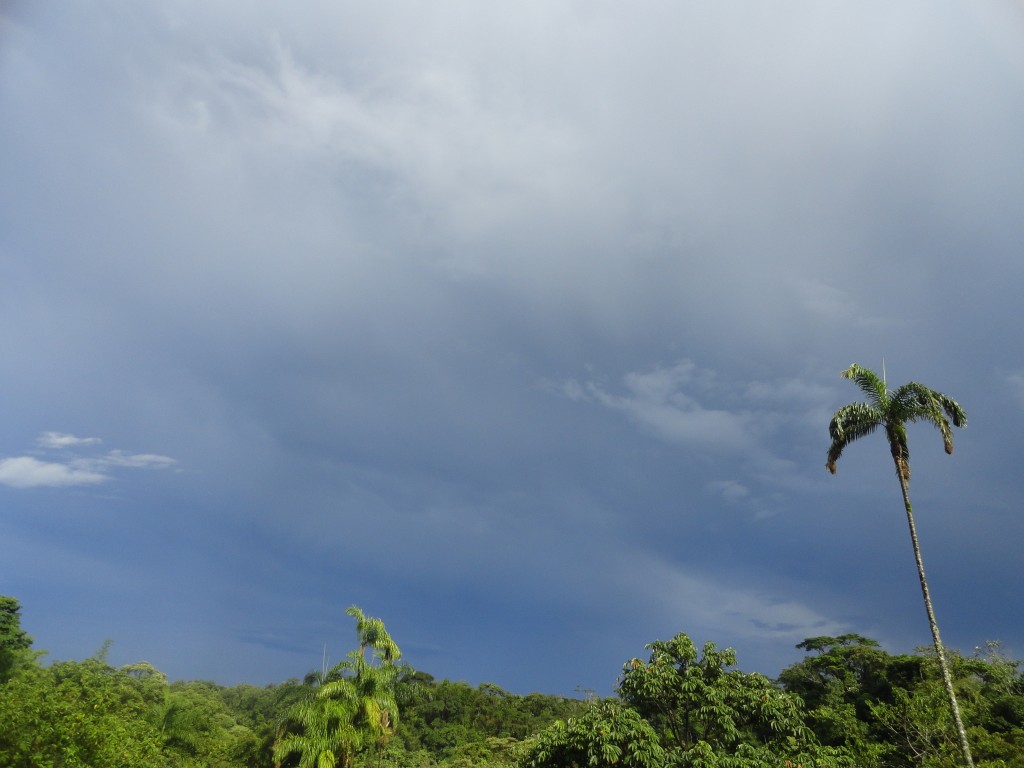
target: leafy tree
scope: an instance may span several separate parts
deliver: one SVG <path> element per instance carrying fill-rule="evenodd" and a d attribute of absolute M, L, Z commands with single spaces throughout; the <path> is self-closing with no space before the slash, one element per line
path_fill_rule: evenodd
<path fill-rule="evenodd" d="M 245 726 L 253 737 L 239 745 L 235 753 L 237 763 L 252 768 L 268 768 L 274 764 L 273 753 L 274 747 L 286 734 L 291 721 L 288 713 L 293 712 L 300 702 L 308 698 L 309 688 L 297 679 L 291 679 L 282 683 L 263 686 L 244 684 L 218 689 L 217 693 L 239 725 Z"/>
<path fill-rule="evenodd" d="M 787 757 L 795 764 L 813 762 L 842 764 L 846 759 L 843 750 L 820 749 L 804 722 L 802 701 L 797 696 L 780 690 L 767 678 L 756 673 L 747 674 L 731 668 L 736 664 L 736 653 L 731 649 L 719 650 L 714 643 L 706 643 L 701 654 L 687 635 L 679 633 L 670 641 L 655 641 L 647 646 L 651 651 L 648 663 L 635 658 L 624 665 L 618 688 L 619 696 L 654 728 L 671 764 L 680 766 L 738 768 L 758 766 Z"/>
<path fill-rule="evenodd" d="M 527 752 L 525 742 L 509 737 L 488 737 L 481 741 L 472 741 L 456 746 L 450 758 L 446 762 L 447 768 L 473 768 L 477 766 L 486 766 L 490 768 L 504 766 L 511 768 L 519 764 L 524 758 Z"/>
<path fill-rule="evenodd" d="M 75 768 L 144 766 L 158 768 L 169 765 L 163 752 L 158 731 L 144 718 L 148 705 L 135 679 L 97 658 L 80 662 L 60 662 L 44 668 L 34 664 L 20 667 L 0 691 L 0 768 Z"/>
<path fill-rule="evenodd" d="M 251 729 L 238 722 L 220 695 L 220 685 L 207 681 L 190 681 L 171 684 L 161 705 L 151 711 L 151 718 L 159 726 L 166 752 L 174 754 L 176 764 L 182 767 L 225 768 L 237 765 L 239 756 L 252 754 L 259 740 Z"/>
<path fill-rule="evenodd" d="M 22 629 L 20 625 L 20 614 L 21 606 L 16 598 L 5 596 L 0 596 L 0 684 L 8 679 L 17 660 L 30 648 L 32 643 L 31 639 Z"/>
<path fill-rule="evenodd" d="M 1007 658 L 999 642 L 987 642 L 984 649 L 977 648 L 972 659 L 955 659 L 970 669 L 971 676 L 980 684 L 972 715 L 972 722 L 991 731 L 1008 731 L 1024 729 L 1024 680 L 1021 676 L 1020 662 Z"/>
<path fill-rule="evenodd" d="M 939 686 L 921 685 L 910 691 L 900 688 L 894 689 L 892 703 L 879 702 L 870 704 L 871 713 L 886 731 L 896 751 L 907 756 L 910 765 L 940 768 L 954 764 L 952 759 L 957 753 L 957 744 L 951 735 L 949 707 L 944 705 L 945 693 Z"/>
<path fill-rule="evenodd" d="M 627 768 L 662 768 L 665 764 L 665 755 L 655 729 L 634 710 L 612 700 L 593 702 L 579 717 L 556 721 L 551 727 L 540 733 L 522 763 L 530 768 L 610 768 L 620 766 Z"/>
<path fill-rule="evenodd" d="M 780 673 L 779 681 L 787 691 L 799 695 L 807 707 L 806 721 L 822 744 L 847 748 L 860 766 L 880 766 L 892 750 L 886 739 L 887 733 L 880 726 L 871 708 L 880 703 L 893 703 L 895 688 L 911 688 L 921 676 L 922 659 L 914 656 L 893 656 L 881 649 L 876 641 L 856 634 L 845 634 L 838 637 L 822 636 L 809 638 L 795 646 L 813 653 Z"/>
<path fill-rule="evenodd" d="M 869 369 L 853 364 L 841 374 L 856 384 L 867 398 L 867 402 L 853 402 L 837 410 L 828 426 L 832 442 L 828 452 L 826 467 L 834 475 L 837 462 L 847 445 L 883 427 L 885 432 L 901 489 L 925 607 L 962 755 L 968 768 L 973 768 L 973 761 L 933 608 L 920 550 L 909 494 L 910 467 L 906 423 L 928 421 L 940 431 L 947 455 L 953 453 L 953 439 L 951 426 L 964 427 L 967 421 L 965 412 L 959 404 L 948 396 L 915 382 L 906 383 L 894 391 L 888 389 L 885 382 Z"/>
<path fill-rule="evenodd" d="M 423 760 L 452 766 L 466 763 L 491 764 L 515 761 L 527 738 L 550 726 L 556 720 L 565 720 L 583 713 L 587 703 L 578 699 L 537 693 L 522 695 L 513 694 L 490 682 L 474 687 L 464 682 L 438 681 L 425 672 L 405 668 L 396 682 L 396 696 L 401 706 L 401 721 L 395 737 L 387 748 L 387 760 L 390 765 L 406 767 L 409 760 Z"/>
<path fill-rule="evenodd" d="M 1005 657 L 998 643 L 991 642 L 968 658 L 947 649 L 947 661 L 965 718 L 971 724 L 968 729 L 973 758 L 979 766 L 1024 768 L 1024 684 L 1019 671 L 1019 663 Z M 958 746 L 948 706 L 941 706 L 945 693 L 938 662 L 933 648 L 917 649 L 921 655 L 921 677 L 901 695 L 896 707 L 879 709 L 877 714 L 890 729 L 893 741 L 924 756 L 915 760 L 916 764 L 953 765 Z"/>

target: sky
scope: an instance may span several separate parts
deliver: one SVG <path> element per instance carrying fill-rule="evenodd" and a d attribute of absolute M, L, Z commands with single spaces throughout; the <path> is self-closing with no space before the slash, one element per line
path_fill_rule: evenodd
<path fill-rule="evenodd" d="M 849 446 L 834 477 L 824 469 L 831 413 L 861 394 L 838 374 L 855 361 L 884 373 L 891 387 L 915 380 L 958 399 L 970 418 L 949 457 L 931 426 L 911 425 L 912 501 L 943 640 L 966 654 L 994 639 L 1024 656 L 1021 564 L 1024 428 L 1024 257 L 1024 5 L 1013 0 L 703 2 L 530 0 L 514 3 L 317 0 L 60 4 L 7 0 L 0 10 L 0 591 L 21 601 L 23 626 L 52 660 L 89 657 L 111 638 L 111 663 L 151 662 L 173 678 L 273 684 L 342 658 L 356 643 L 348 605 L 382 618 L 410 664 L 439 678 L 497 684 L 515 693 L 611 693 L 623 663 L 679 632 L 737 650 L 740 669 L 774 675 L 803 656 L 794 646 L 807 637 L 858 632 L 901 654 L 930 642 L 898 485 L 882 434 Z"/>

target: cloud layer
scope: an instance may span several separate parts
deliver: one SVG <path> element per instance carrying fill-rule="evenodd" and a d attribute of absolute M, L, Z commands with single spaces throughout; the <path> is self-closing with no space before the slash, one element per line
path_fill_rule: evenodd
<path fill-rule="evenodd" d="M 299 675 L 318 664 L 324 641 L 346 648 L 348 604 L 384 618 L 414 664 L 434 673 L 525 690 L 611 689 L 617 668 L 652 639 L 681 631 L 738 648 L 742 664 L 770 673 L 795 660 L 801 634 L 858 631 L 904 651 L 927 640 L 887 451 L 878 441 L 850 448 L 835 479 L 823 471 L 829 415 L 857 393 L 835 374 L 854 361 L 952 393 L 972 418 L 949 459 L 936 436 L 914 426 L 914 495 L 944 636 L 963 649 L 994 639 L 1021 645 L 1015 569 L 1020 485 L 1009 462 L 1021 440 L 1023 345 L 1017 334 L 1024 196 L 1024 18 L 1007 2 L 721 5 L 524 2 L 497 12 L 474 4 L 303 2 L 283 8 L 184 1 L 126 10 L 104 1 L 57 12 L 17 2 L 0 13 L 0 319 L 5 428 L 0 444 L 0 579 L 26 606 L 26 628 L 56 657 L 90 654 L 108 636 L 128 662 L 145 657 L 173 675 L 259 682 Z"/>

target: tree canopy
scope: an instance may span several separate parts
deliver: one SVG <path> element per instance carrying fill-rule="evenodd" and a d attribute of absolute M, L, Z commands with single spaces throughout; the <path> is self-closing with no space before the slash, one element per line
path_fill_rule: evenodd
<path fill-rule="evenodd" d="M 949 768 L 960 754 L 934 650 L 893 656 L 872 639 L 855 634 L 807 638 L 796 647 L 805 655 L 774 679 L 738 669 L 736 651 L 707 642 L 700 648 L 684 633 L 648 644 L 646 656 L 629 659 L 622 667 L 615 696 L 582 700 L 534 693 L 519 696 L 488 682 L 477 686 L 435 678 L 400 662 L 400 652 L 381 622 L 374 638 L 357 628 L 354 650 L 336 667 L 270 686 L 222 686 L 206 681 L 169 681 L 157 667 L 144 661 L 115 668 L 107 662 L 105 647 L 89 659 L 42 664 L 13 611 L 4 633 L 14 640 L 16 660 L 0 690 L 0 768 L 90 768 L 111 766 L 167 768 L 294 768 L 298 766 L 366 768 L 798 768 Z M 976 758 L 982 768 L 1024 768 L 1024 683 L 1019 666 L 994 642 L 970 655 L 950 654 L 950 669 L 963 705 Z"/>

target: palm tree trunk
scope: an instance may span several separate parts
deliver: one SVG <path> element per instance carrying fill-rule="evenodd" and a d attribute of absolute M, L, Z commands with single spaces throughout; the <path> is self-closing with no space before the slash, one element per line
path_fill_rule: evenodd
<path fill-rule="evenodd" d="M 972 756 L 961 716 L 938 627 L 926 578 L 909 495 L 908 482 L 901 469 L 898 459 L 896 465 L 904 502 L 923 598 L 936 652 L 939 662 L 944 683 L 949 700 L 955 727 L 957 732 L 961 750 L 967 768 L 974 768 Z"/>

